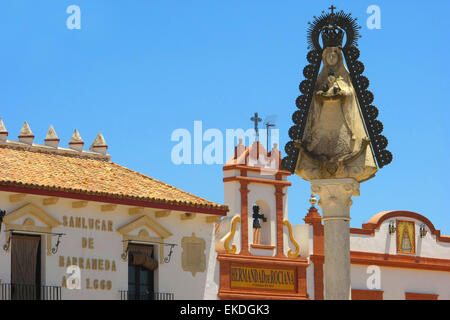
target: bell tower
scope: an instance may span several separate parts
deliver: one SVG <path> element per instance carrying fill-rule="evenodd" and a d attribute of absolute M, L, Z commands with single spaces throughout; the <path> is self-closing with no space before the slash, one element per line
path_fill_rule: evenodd
<path fill-rule="evenodd" d="M 241 138 L 233 156 L 223 167 L 224 177 L 224 202 L 230 208 L 227 217 L 222 221 L 216 230 L 216 243 L 217 259 L 219 263 L 219 287 L 218 298 L 223 299 L 308 299 L 306 288 L 306 270 L 309 264 L 307 258 L 300 256 L 300 247 L 293 237 L 292 227 L 287 219 L 287 189 L 291 184 L 287 179 L 291 172 L 280 169 L 281 160 L 280 152 L 276 143 L 270 152 L 266 152 L 265 147 L 257 140 L 248 147 L 243 145 Z"/>
<path fill-rule="evenodd" d="M 291 185 L 286 179 L 290 172 L 278 169 L 282 160 L 276 143 L 268 154 L 260 142 L 256 141 L 247 148 L 242 143 L 242 138 L 239 143 L 235 148 L 234 156 L 223 166 L 224 176 L 223 180 L 225 193 L 224 200 L 230 209 L 229 216 L 239 216 L 241 221 L 240 232 L 235 239 L 240 238 L 240 253 L 265 256 L 284 256 L 286 248 L 283 235 L 284 223 L 287 218 L 287 187 Z"/>

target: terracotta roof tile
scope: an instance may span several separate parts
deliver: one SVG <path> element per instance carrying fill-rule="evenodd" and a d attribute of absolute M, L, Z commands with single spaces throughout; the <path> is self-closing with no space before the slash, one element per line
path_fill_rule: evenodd
<path fill-rule="evenodd" d="M 27 186 L 42 189 L 72 192 L 77 193 L 134 199 L 152 202 L 158 202 L 202 208 L 209 208 L 227 211 L 228 207 L 198 197 L 162 182 L 109 161 L 95 159 L 87 157 L 71 156 L 48 152 L 34 151 L 25 149 L 0 146 L 0 185 Z"/>

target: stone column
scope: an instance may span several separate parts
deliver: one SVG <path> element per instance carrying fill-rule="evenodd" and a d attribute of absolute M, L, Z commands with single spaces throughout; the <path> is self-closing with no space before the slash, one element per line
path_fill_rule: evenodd
<path fill-rule="evenodd" d="M 352 203 L 351 196 L 359 196 L 359 183 L 355 180 L 351 178 L 344 179 L 325 179 L 311 180 L 311 190 L 313 194 L 318 194 L 320 197 L 319 205 L 322 209 L 324 226 L 324 264 L 325 286 L 325 299 L 330 300 L 351 300 L 350 256 L 350 234 L 349 225 L 350 217 L 349 210 Z"/>

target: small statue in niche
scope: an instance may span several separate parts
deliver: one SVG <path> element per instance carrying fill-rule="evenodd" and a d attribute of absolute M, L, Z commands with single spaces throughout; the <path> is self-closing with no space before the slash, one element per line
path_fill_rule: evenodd
<path fill-rule="evenodd" d="M 260 219 L 262 219 L 264 223 L 265 221 L 266 223 L 267 219 L 264 215 L 259 213 L 260 209 L 260 208 L 256 203 L 253 207 L 253 216 L 252 214 L 253 220 L 253 244 L 260 244 L 261 232 L 261 228 Z"/>

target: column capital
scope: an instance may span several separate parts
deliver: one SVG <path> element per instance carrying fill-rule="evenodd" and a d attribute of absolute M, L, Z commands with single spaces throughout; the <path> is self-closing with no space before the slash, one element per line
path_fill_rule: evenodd
<path fill-rule="evenodd" d="M 359 183 L 355 180 L 351 178 L 346 178 L 344 179 L 323 179 L 311 180 L 311 193 L 320 195 L 319 205 L 322 209 L 323 213 L 323 221 L 332 220 L 350 220 L 349 209 L 352 204 L 351 196 L 359 196 Z"/>

